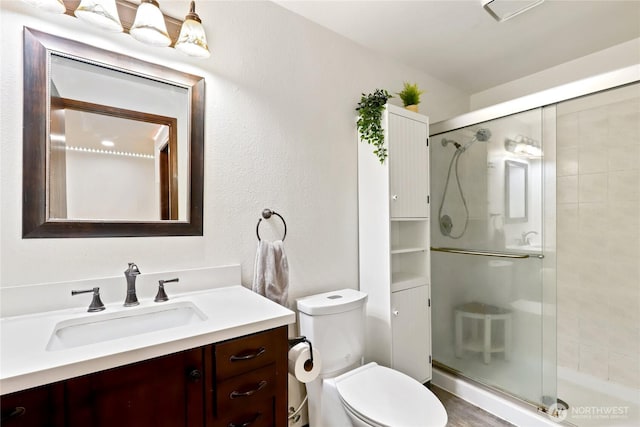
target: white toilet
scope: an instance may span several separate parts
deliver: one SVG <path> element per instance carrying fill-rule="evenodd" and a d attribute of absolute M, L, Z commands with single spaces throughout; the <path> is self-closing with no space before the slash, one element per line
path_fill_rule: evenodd
<path fill-rule="evenodd" d="M 300 333 L 308 338 L 321 355 L 322 368 L 318 379 L 306 384 L 308 396 L 310 427 L 444 427 L 447 422 L 447 414 L 441 402 L 426 387 L 407 375 L 372 362 L 363 366 L 366 294 L 352 289 L 339 290 L 298 299 L 297 306 L 299 313 Z"/>

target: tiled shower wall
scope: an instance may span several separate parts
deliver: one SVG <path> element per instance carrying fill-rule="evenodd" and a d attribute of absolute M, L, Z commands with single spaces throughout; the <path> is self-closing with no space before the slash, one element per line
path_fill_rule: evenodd
<path fill-rule="evenodd" d="M 557 124 L 557 216 L 558 364 L 609 381 L 640 388 L 640 84 L 558 104 Z"/>

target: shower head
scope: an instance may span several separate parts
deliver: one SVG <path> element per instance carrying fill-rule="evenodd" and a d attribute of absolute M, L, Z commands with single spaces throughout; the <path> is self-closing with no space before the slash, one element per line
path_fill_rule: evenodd
<path fill-rule="evenodd" d="M 486 128 L 482 128 L 477 131 L 475 135 L 475 139 L 481 142 L 485 142 L 489 140 L 491 138 L 492 134 L 490 130 Z"/>
<path fill-rule="evenodd" d="M 477 141 L 482 142 L 486 142 L 490 139 L 492 134 L 490 130 L 486 128 L 480 128 L 475 134 L 473 138 L 462 147 L 459 149 L 463 152 L 467 150 L 469 148 Z"/>

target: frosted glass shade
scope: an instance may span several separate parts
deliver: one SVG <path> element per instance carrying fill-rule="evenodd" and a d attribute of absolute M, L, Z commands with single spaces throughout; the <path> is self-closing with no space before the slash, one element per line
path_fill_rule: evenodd
<path fill-rule="evenodd" d="M 123 28 L 119 17 L 115 0 L 82 0 L 80 4 L 74 13 L 78 18 L 91 24 L 109 31 L 118 32 L 122 32 Z"/>
<path fill-rule="evenodd" d="M 42 10 L 53 13 L 63 13 L 67 10 L 62 0 L 23 0 L 24 2 L 36 7 Z"/>
<path fill-rule="evenodd" d="M 154 0 L 144 0 L 138 7 L 134 23 L 129 32 L 137 40 L 153 46 L 168 46 L 172 43 L 168 34 L 163 15 L 158 6 L 158 3 Z"/>
<path fill-rule="evenodd" d="M 201 23 L 192 19 L 186 19 L 183 23 L 181 29 L 180 34 L 176 43 L 175 48 L 190 56 L 205 58 L 210 57 L 205 31 Z"/>

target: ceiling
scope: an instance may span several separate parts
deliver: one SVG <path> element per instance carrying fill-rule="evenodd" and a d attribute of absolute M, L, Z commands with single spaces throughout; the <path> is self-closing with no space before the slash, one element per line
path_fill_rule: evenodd
<path fill-rule="evenodd" d="M 364 46 L 392 57 L 468 93 L 475 93 L 514 80 L 632 39 L 640 37 L 640 0 L 548 0 L 533 9 L 502 23 L 495 21 L 482 7 L 481 0 L 377 1 L 312 1 L 275 0 L 278 4 Z"/>
<path fill-rule="evenodd" d="M 160 134 L 165 125 L 123 118 L 119 117 L 67 109 L 65 113 L 65 128 L 66 142 L 69 146 L 135 154 L 155 155 L 154 151 L 156 136 Z M 105 147 L 102 143 L 105 139 L 114 143 L 114 147 Z"/>

